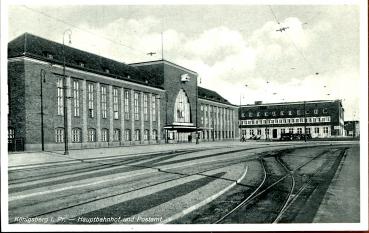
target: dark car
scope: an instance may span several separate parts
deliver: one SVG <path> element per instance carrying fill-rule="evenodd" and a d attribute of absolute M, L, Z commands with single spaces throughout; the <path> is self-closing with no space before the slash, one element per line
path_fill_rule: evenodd
<path fill-rule="evenodd" d="M 290 141 L 294 139 L 294 135 L 291 133 L 282 133 L 280 139 L 282 141 Z"/>

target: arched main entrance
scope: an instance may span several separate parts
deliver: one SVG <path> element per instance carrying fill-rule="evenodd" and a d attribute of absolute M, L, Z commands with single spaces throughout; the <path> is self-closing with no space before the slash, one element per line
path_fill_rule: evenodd
<path fill-rule="evenodd" d="M 180 89 L 175 100 L 173 112 L 173 123 L 164 127 L 166 131 L 167 142 L 171 143 L 176 142 L 189 142 L 192 138 L 195 139 L 195 134 L 193 133 L 196 129 L 192 121 L 191 116 L 191 108 L 190 101 L 184 89 Z"/>

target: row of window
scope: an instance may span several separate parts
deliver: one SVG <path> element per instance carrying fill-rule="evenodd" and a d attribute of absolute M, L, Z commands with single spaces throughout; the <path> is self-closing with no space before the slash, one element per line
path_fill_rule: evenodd
<path fill-rule="evenodd" d="M 149 98 L 149 94 L 143 93 L 143 113 L 143 117 L 145 121 L 149 121 L 149 101 L 151 101 L 152 121 L 156 121 L 157 117 L 157 106 L 156 95 L 152 95 L 150 100 Z M 73 112 L 75 117 L 80 117 L 80 86 L 78 80 L 73 80 L 72 83 Z M 94 110 L 95 101 L 94 97 L 95 93 L 95 84 L 91 83 L 87 83 L 87 92 L 88 114 L 90 118 L 95 118 L 95 108 Z M 57 115 L 64 115 L 64 99 L 63 78 L 59 77 L 57 81 Z M 101 85 L 100 90 L 100 94 L 101 118 L 107 118 L 107 86 Z M 112 98 L 113 112 L 113 119 L 119 119 L 119 88 L 113 88 Z M 130 90 L 124 90 L 124 118 L 129 121 L 130 118 Z M 139 92 L 134 92 L 134 120 L 140 120 L 139 107 L 139 103 L 140 97 Z"/>
<path fill-rule="evenodd" d="M 287 132 L 290 133 L 297 133 L 302 134 L 303 132 L 303 128 L 297 128 L 295 132 L 294 129 L 295 128 L 284 128 L 280 129 L 281 134 L 283 134 Z M 248 131 L 250 136 L 257 135 L 262 135 L 262 131 L 263 129 L 249 129 Z M 313 128 L 307 127 L 306 129 L 306 133 L 309 134 L 311 134 L 311 129 L 313 129 L 315 134 L 320 134 L 320 127 L 311 127 Z M 323 134 L 328 134 L 329 132 L 329 127 L 323 127 Z M 264 129 L 264 132 L 266 135 L 270 134 L 270 129 Z M 242 135 L 246 135 L 247 130 L 242 130 Z"/>
<path fill-rule="evenodd" d="M 214 125 L 218 125 L 220 121 L 221 120 L 218 119 L 223 118 L 226 123 L 228 123 L 234 119 L 234 115 L 235 115 L 234 111 L 230 109 L 218 107 L 217 106 L 205 105 L 202 104 L 200 108 L 202 112 L 202 115 L 200 119 L 202 125 L 206 125 L 210 123 Z"/>
<path fill-rule="evenodd" d="M 79 128 L 73 128 L 71 134 L 71 139 L 73 143 L 83 142 L 82 141 L 82 130 Z M 148 140 L 157 140 L 158 138 L 157 130 L 156 129 L 152 130 L 151 138 L 148 128 L 143 131 L 143 140 L 147 141 Z M 55 142 L 59 143 L 63 143 L 64 141 L 64 128 L 56 128 L 55 131 Z M 87 138 L 88 142 L 96 142 L 96 129 L 90 128 L 87 131 Z M 109 129 L 104 128 L 102 129 L 101 130 L 101 142 L 109 142 Z M 121 141 L 121 130 L 119 129 L 114 129 L 113 132 L 113 142 L 117 142 Z M 132 141 L 131 136 L 131 129 L 126 129 L 124 132 L 124 137 L 125 141 Z M 141 139 L 141 133 L 140 129 L 136 129 L 134 132 L 134 140 L 136 141 L 140 141 Z"/>
<path fill-rule="evenodd" d="M 303 118 L 285 118 L 281 119 L 270 119 L 250 120 L 241 120 L 241 124 L 244 125 L 254 125 L 273 124 L 282 124 L 305 123 L 305 119 Z M 307 117 L 306 120 L 307 123 L 314 123 L 329 122 L 331 121 L 331 117 L 329 116 L 325 117 Z"/>
<path fill-rule="evenodd" d="M 276 110 L 271 112 L 256 112 L 256 114 L 253 112 L 247 112 L 249 113 L 242 112 L 241 116 L 243 117 L 247 116 L 250 117 L 254 117 L 254 116 L 258 117 L 263 116 L 267 116 L 271 115 L 272 116 L 276 116 L 277 114 Z M 291 110 L 286 111 L 282 110 L 278 112 L 280 116 L 289 115 L 289 116 L 293 115 L 294 112 Z M 320 114 L 319 113 L 319 109 L 314 109 L 311 113 L 311 110 L 306 110 L 305 113 L 307 115 L 311 114 L 312 112 L 316 115 Z M 301 114 L 305 111 L 301 110 L 296 110 L 296 115 L 303 115 Z M 328 113 L 328 109 L 324 108 L 325 109 L 321 109 L 321 111 L 323 114 L 327 114 Z"/>

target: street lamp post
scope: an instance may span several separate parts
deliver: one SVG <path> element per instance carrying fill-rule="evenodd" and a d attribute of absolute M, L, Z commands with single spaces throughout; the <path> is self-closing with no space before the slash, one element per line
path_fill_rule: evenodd
<path fill-rule="evenodd" d="M 63 97 L 64 105 L 64 134 L 65 150 L 64 154 L 67 155 L 69 154 L 68 141 L 68 128 L 67 109 L 67 90 L 66 71 L 66 63 L 65 48 L 65 44 L 64 39 L 67 32 L 69 35 L 69 43 L 71 43 L 71 37 L 72 31 L 69 29 L 67 29 L 63 34 L 63 45 L 62 49 L 63 57 L 63 89 L 64 99 Z"/>
<path fill-rule="evenodd" d="M 197 76 L 196 79 L 196 144 L 199 144 L 199 140 L 198 125 L 198 87 Z"/>
<path fill-rule="evenodd" d="M 43 102 L 43 82 L 45 82 L 45 78 L 46 72 L 44 69 L 41 69 L 40 72 L 40 95 L 41 103 L 40 101 L 41 113 L 41 148 L 43 152 L 44 150 L 44 121 Z"/>
<path fill-rule="evenodd" d="M 307 136 L 306 131 L 306 122 L 307 124 L 306 119 L 306 101 L 304 101 L 304 141 L 306 142 L 307 141 L 307 137 L 305 136 Z"/>

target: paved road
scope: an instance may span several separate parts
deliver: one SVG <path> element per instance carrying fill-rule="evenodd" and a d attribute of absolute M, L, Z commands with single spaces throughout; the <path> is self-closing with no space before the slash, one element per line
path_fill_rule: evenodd
<path fill-rule="evenodd" d="M 9 171 L 9 223 L 95 224 L 182 223 L 235 223 L 296 222 L 312 222 L 321 203 L 338 166 L 347 150 L 358 145 L 324 143 L 324 144 L 269 143 L 267 144 L 232 144 L 224 146 L 189 147 L 182 149 L 148 152 L 137 154 L 112 154 L 74 158 L 61 161 L 48 161 L 44 163 L 32 163 L 31 165 L 13 166 Z M 217 221 L 247 198 L 252 199 L 221 221 Z M 306 203 L 316 203 L 307 207 Z"/>

